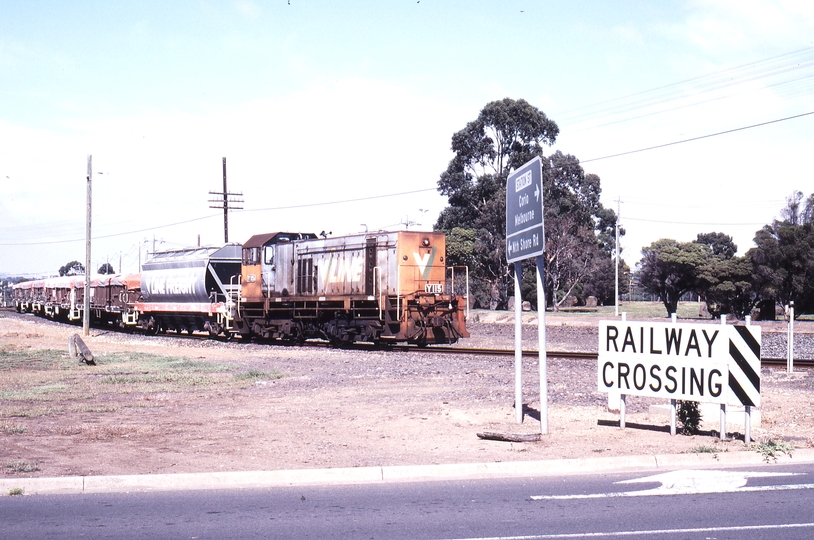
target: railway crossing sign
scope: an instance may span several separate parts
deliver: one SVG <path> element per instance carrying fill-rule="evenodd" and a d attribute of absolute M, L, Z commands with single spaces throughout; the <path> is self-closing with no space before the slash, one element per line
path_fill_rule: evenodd
<path fill-rule="evenodd" d="M 508 263 L 513 263 L 529 258 L 543 255 L 545 245 L 544 236 L 542 176 L 542 162 L 540 157 L 536 157 L 509 175 L 506 188 L 506 251 Z"/>
<path fill-rule="evenodd" d="M 759 326 L 612 321 L 599 321 L 598 391 L 712 403 L 751 406 L 760 406 L 760 360 L 761 330 Z"/>

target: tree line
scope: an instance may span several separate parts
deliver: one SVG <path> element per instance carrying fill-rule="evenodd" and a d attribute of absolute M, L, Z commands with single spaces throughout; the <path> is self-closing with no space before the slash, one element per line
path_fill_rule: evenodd
<path fill-rule="evenodd" d="M 615 241 L 616 213 L 600 204 L 601 184 L 599 176 L 585 172 L 575 156 L 558 151 L 544 156 L 543 147 L 553 145 L 560 130 L 555 122 L 525 100 L 508 98 L 488 103 L 475 119 L 451 137 L 452 159 L 438 181 L 438 191 L 448 199 L 448 206 L 442 211 L 434 228 L 447 233 L 447 264 L 470 267 L 470 293 L 474 307 L 505 309 L 512 290 L 513 266 L 506 262 L 505 243 L 506 181 L 510 172 L 533 158 L 540 157 L 543 165 L 545 252 L 544 257 L 546 301 L 553 310 L 594 296 L 601 305 L 615 302 Z M 756 232 L 755 246 L 743 256 L 736 256 L 737 248 L 730 236 L 716 232 L 699 234 L 692 243 L 661 239 L 642 249 L 642 260 L 637 264 L 640 281 L 646 291 L 659 296 L 669 314 L 675 312 L 678 301 L 687 291 L 699 294 L 706 302 L 711 316 L 729 312 L 741 318 L 759 306 L 763 317 L 774 317 L 775 304 L 795 301 L 796 314 L 814 313 L 814 194 L 805 199 L 801 192 L 792 194 L 779 219 Z M 523 271 L 522 296 L 536 305 L 535 274 Z M 619 294 L 627 294 L 630 269 L 620 260 Z M 533 269 L 533 260 L 523 262 Z"/>
<path fill-rule="evenodd" d="M 689 242 L 680 242 L 670 239 L 659 240 L 642 249 L 643 257 L 638 265 L 641 284 L 646 290 L 659 296 L 668 313 L 675 313 L 679 297 L 688 292 L 695 292 L 705 301 L 710 315 L 732 314 L 741 319 L 757 310 L 759 319 L 774 319 L 777 305 L 785 306 L 794 301 L 795 316 L 814 312 L 814 193 L 806 199 L 801 191 L 795 191 L 787 200 L 786 206 L 780 211 L 780 219 L 766 225 L 755 233 L 754 246 L 742 256 L 736 256 L 737 248 L 730 236 L 720 233 L 698 234 L 696 240 Z"/>

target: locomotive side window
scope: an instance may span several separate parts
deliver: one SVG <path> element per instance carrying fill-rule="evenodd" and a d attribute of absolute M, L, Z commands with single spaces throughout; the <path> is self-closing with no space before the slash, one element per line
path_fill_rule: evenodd
<path fill-rule="evenodd" d="M 264 247 L 264 262 L 266 265 L 270 265 L 274 263 L 274 245 Z"/>
<path fill-rule="evenodd" d="M 260 247 L 252 247 L 254 248 L 243 249 L 243 264 L 248 265 L 256 265 L 260 264 Z"/>
<path fill-rule="evenodd" d="M 315 274 L 312 257 L 297 260 L 297 291 L 300 293 L 313 293 L 314 291 Z"/>

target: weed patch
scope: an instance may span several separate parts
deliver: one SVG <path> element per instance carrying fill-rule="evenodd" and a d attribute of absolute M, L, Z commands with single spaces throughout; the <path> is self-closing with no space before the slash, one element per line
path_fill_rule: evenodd
<path fill-rule="evenodd" d="M 22 434 L 27 430 L 24 426 L 13 424 L 0 424 L 0 433 L 7 435 L 15 435 Z"/>
<path fill-rule="evenodd" d="M 721 450 L 713 446 L 703 444 L 700 446 L 695 446 L 686 451 L 687 454 L 718 454 Z M 727 450 L 724 450 L 725 453 Z"/>
<path fill-rule="evenodd" d="M 5 467 L 7 474 L 26 473 L 32 472 L 36 472 L 41 469 L 34 463 L 26 461 L 12 461 L 6 463 Z"/>
<path fill-rule="evenodd" d="M 764 461 L 769 462 L 772 460 L 776 461 L 780 454 L 785 454 L 791 457 L 794 447 L 792 444 L 781 440 L 778 441 L 771 439 L 766 442 L 758 443 L 753 443 L 750 447 L 750 449 L 758 452 L 763 455 Z"/>
<path fill-rule="evenodd" d="M 236 373 L 234 377 L 239 381 L 276 380 L 283 378 L 285 376 L 282 372 L 275 371 L 250 370 L 246 372 Z"/>

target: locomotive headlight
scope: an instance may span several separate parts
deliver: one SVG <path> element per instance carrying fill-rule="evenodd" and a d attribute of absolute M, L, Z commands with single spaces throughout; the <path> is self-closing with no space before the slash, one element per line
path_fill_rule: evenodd
<path fill-rule="evenodd" d="M 429 247 L 430 245 L 430 241 L 428 237 L 425 237 L 422 241 L 423 248 L 424 247 Z"/>

